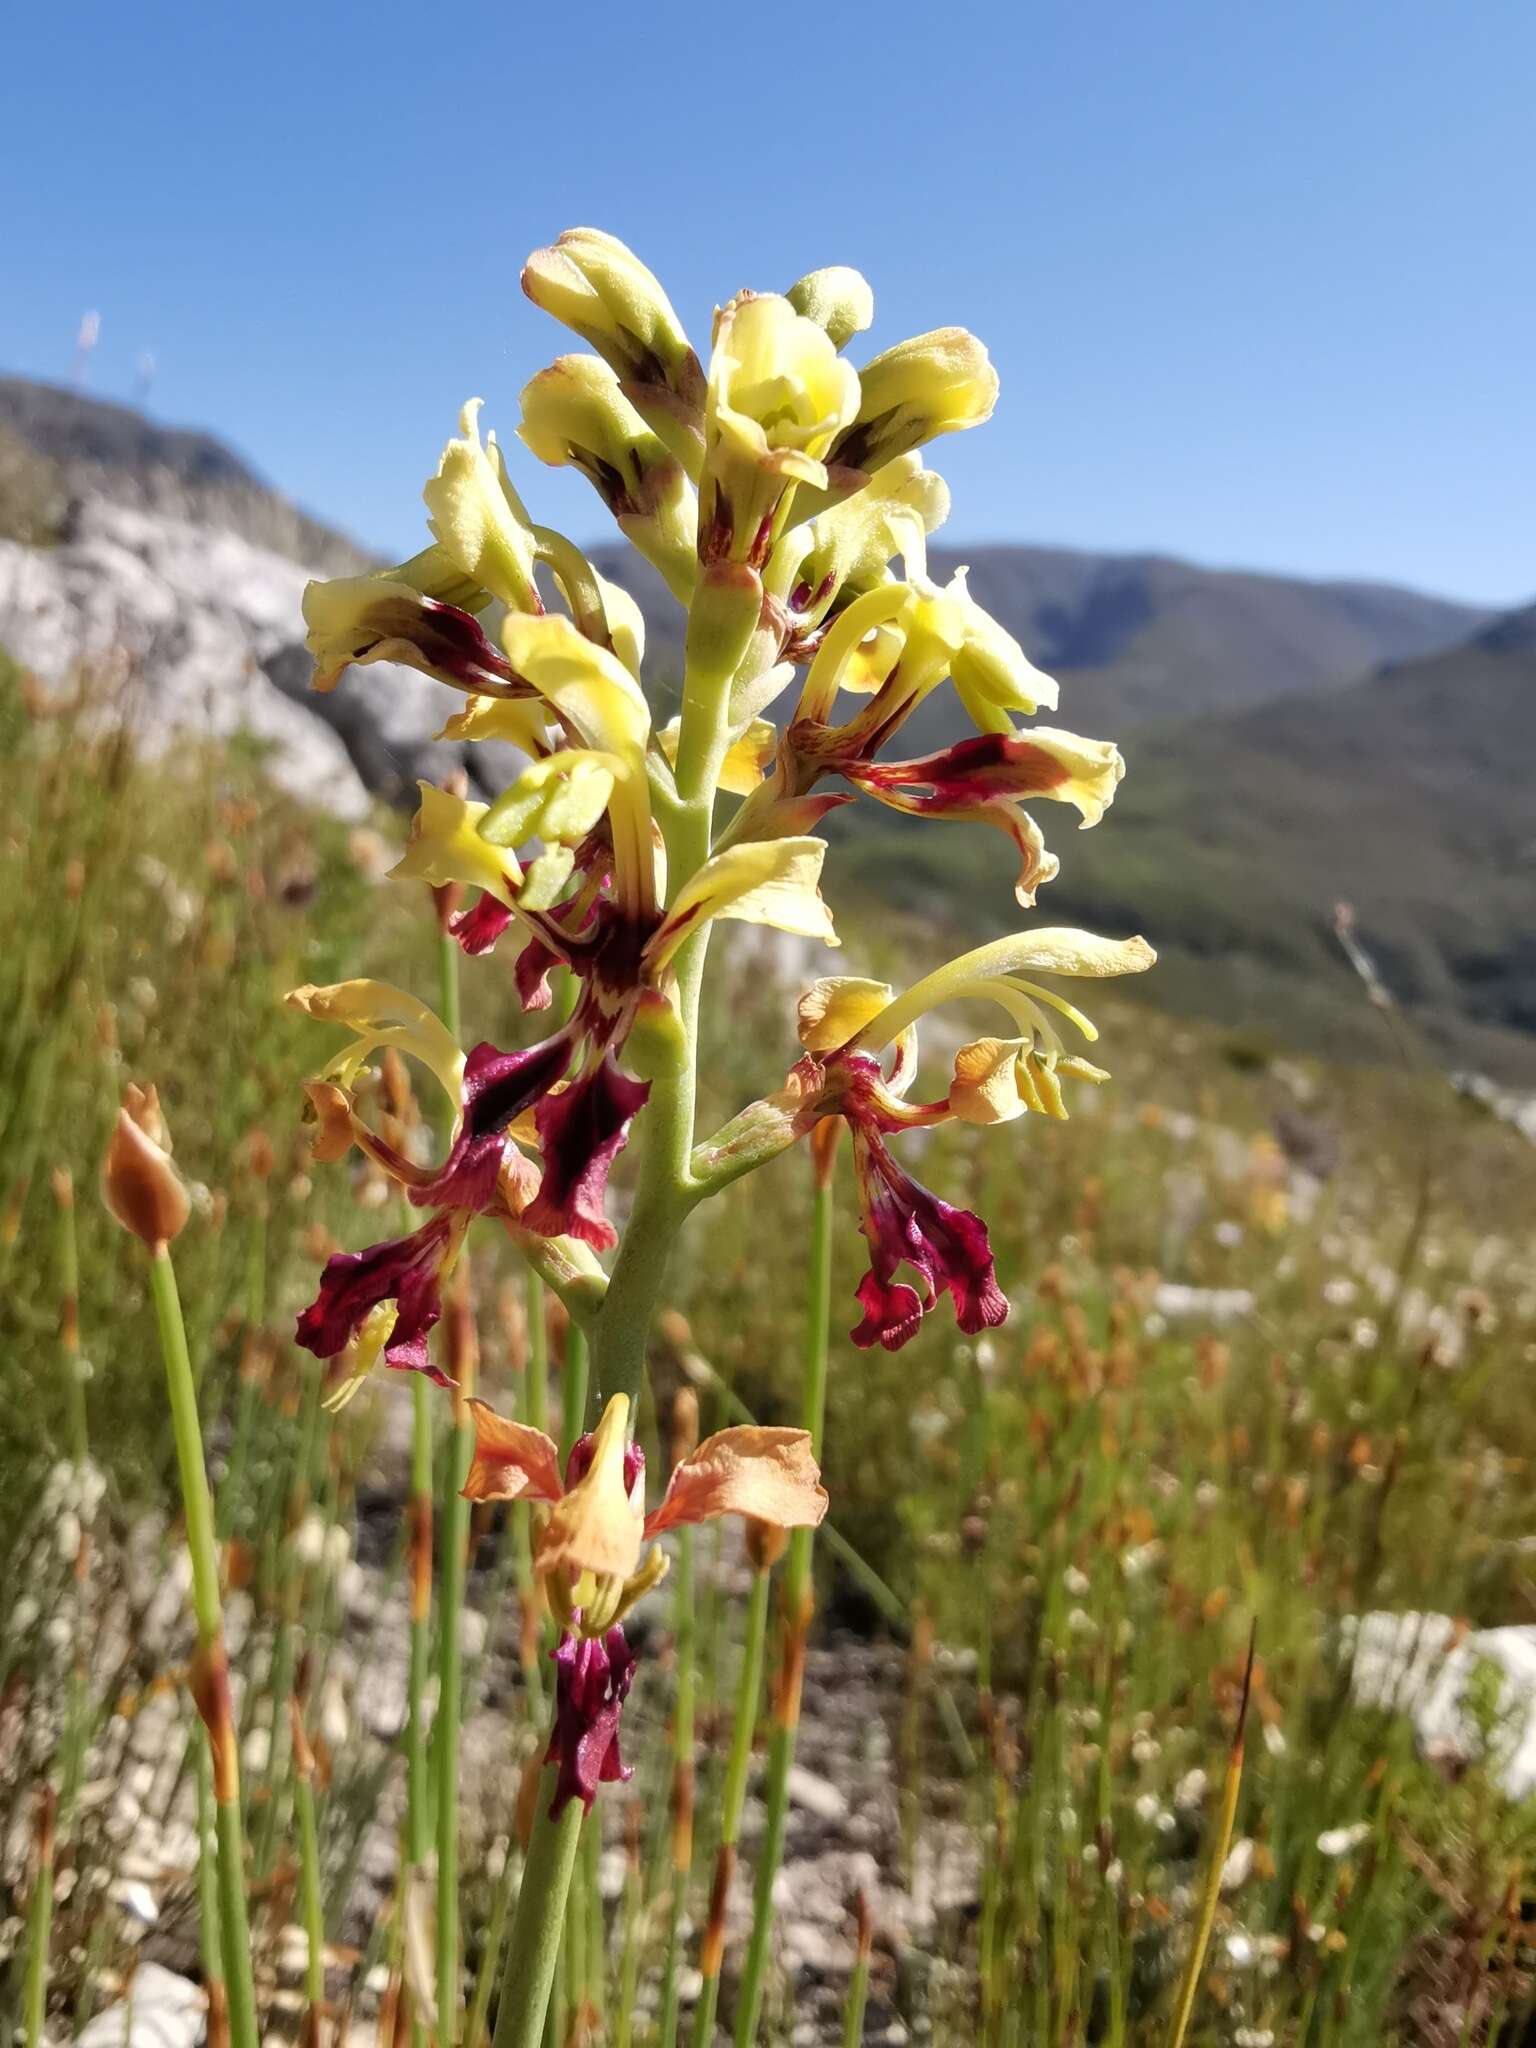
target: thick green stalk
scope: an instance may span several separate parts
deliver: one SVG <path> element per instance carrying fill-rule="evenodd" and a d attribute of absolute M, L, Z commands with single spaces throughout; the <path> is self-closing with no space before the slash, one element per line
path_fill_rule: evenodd
<path fill-rule="evenodd" d="M 737 1686 L 731 1742 L 720 1798 L 719 1837 L 708 1920 L 700 1952 L 700 1967 L 703 1980 L 692 2029 L 693 2048 L 708 2048 L 713 2039 L 724 1944 L 726 1907 L 736 1860 L 736 1849 L 757 1720 L 769 1604 L 770 1572 L 766 1565 L 755 1570 L 747 1613 L 742 1660 Z"/>
<path fill-rule="evenodd" d="M 314 1758 L 303 1726 L 300 1701 L 293 1698 L 291 1748 L 294 1761 L 293 1797 L 299 1836 L 300 1904 L 306 1939 L 305 1994 L 308 2006 L 305 2034 L 306 2048 L 319 2042 L 325 1987 L 323 1912 L 317 1820 L 314 1790 Z"/>
<path fill-rule="evenodd" d="M 194 1376 L 169 1247 L 163 1242 L 154 1248 L 150 1264 L 152 1292 L 167 1380 L 192 1572 L 192 1600 L 199 1643 L 192 1683 L 197 1706 L 207 1728 L 212 1757 L 219 1886 L 219 1921 L 230 2001 L 230 2028 L 234 2048 L 259 2048 L 247 1908 L 237 1746 L 231 1712 L 214 1521 L 204 1459 Z"/>
<path fill-rule="evenodd" d="M 594 1393 L 602 1404 L 623 1393 L 636 1412 L 650 1330 L 675 1239 L 698 1193 L 692 1179 L 699 999 L 708 927 L 683 943 L 674 960 L 675 1002 L 648 1008 L 629 1036 L 628 1058 L 652 1086 L 645 1113 L 642 1159 L 631 1217 L 591 1331 L 591 1371 Z M 673 897 L 710 856 L 715 791 L 728 741 L 728 691 L 759 617 L 762 591 L 752 572 L 729 566 L 704 571 L 690 612 L 676 778 L 679 803 L 667 822 L 668 874 Z M 494 2048 L 531 2048 L 540 2039 L 555 1971 L 581 1815 L 577 1802 L 568 1802 L 557 1821 L 550 1821 L 544 1802 L 552 1793 L 551 1773 L 547 1769 L 511 1940 Z"/>
<path fill-rule="evenodd" d="M 773 1889 L 782 1857 L 788 1801 L 788 1780 L 796 1748 L 805 1650 L 812 1609 L 813 1530 L 799 1528 L 792 1533 L 784 1583 L 784 1653 L 777 1684 L 765 1793 L 766 1827 L 755 1881 L 753 1922 L 737 2005 L 736 2048 L 750 2048 L 759 2025 L 773 1919 Z M 824 1426 L 830 1307 L 832 1232 L 834 1214 L 833 1185 L 829 1160 L 824 1171 L 818 1163 L 809 1268 L 801 1421 L 812 1437 L 813 1452 L 819 1457 Z"/>
<path fill-rule="evenodd" d="M 556 1819 L 549 1815 L 556 1782 L 555 1767 L 547 1766 L 540 1777 L 536 1815 L 523 1872 L 500 1997 L 493 2048 L 536 2048 L 542 2037 L 545 2016 L 556 1971 L 564 1923 L 565 1904 L 578 1851 L 584 1811 L 580 1800 L 569 1800 Z"/>
<path fill-rule="evenodd" d="M 562 1469 L 576 1441 L 585 1432 L 588 1401 L 589 1355 L 586 1337 L 578 1324 L 571 1322 L 566 1327 L 560 1450 Z"/>

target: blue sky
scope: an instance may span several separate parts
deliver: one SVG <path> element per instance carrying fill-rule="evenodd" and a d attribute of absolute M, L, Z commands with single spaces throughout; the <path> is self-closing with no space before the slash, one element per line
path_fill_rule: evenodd
<path fill-rule="evenodd" d="M 521 257 L 569 223 L 607 226 L 646 255 L 702 346 L 712 305 L 742 284 L 778 289 L 822 262 L 855 263 L 877 292 L 876 345 L 952 320 L 985 338 L 1003 377 L 995 422 L 934 451 L 956 494 L 950 536 L 1138 549 L 1316 575 L 1370 575 L 1498 603 L 1536 593 L 1536 270 L 1531 251 L 1536 13 L 1525 0 L 1243 0 L 1079 0 L 1079 4 L 764 7 L 552 6 L 135 5 L 12 9 L 0 89 L 0 368 L 66 379 L 82 312 L 101 311 L 89 388 L 127 398 L 143 351 L 158 361 L 149 404 L 162 418 L 212 428 L 307 506 L 392 554 L 419 544 L 419 489 L 468 394 L 510 441 L 520 386 L 564 340 L 518 291 Z M 579 484 L 519 454 L 518 475 L 543 516 L 590 536 L 604 517 Z"/>

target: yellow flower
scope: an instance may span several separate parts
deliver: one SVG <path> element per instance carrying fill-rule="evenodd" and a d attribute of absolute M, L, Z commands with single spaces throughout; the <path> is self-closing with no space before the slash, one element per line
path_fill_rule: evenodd
<path fill-rule="evenodd" d="M 854 335 L 869 329 L 875 315 L 872 288 L 858 271 L 845 266 L 829 266 L 809 273 L 790 288 L 786 296 L 796 312 L 809 319 L 824 330 L 835 347 L 841 350 Z"/>
<path fill-rule="evenodd" d="M 1045 928 L 1000 939 L 956 958 L 880 1007 L 874 1008 L 875 984 L 851 985 L 847 992 L 819 983 L 802 998 L 802 1020 L 809 1014 L 819 1047 L 827 1043 L 827 1030 L 816 1021 L 823 1011 L 838 1023 L 858 1019 L 846 1043 L 850 1050 L 876 1053 L 909 1033 L 920 1017 L 944 1002 L 986 1000 L 1002 1008 L 1020 1032 L 1016 1039 L 980 1038 L 963 1046 L 956 1056 L 948 1109 L 961 1120 L 978 1123 L 1006 1121 L 1032 1110 L 1060 1118 L 1066 1115 L 1059 1084 L 1061 1075 L 1097 1082 L 1108 1078 L 1102 1070 L 1066 1052 L 1050 1012 L 1066 1018 L 1090 1043 L 1099 1036 L 1094 1024 L 1057 990 L 1042 985 L 1034 976 L 1102 979 L 1148 970 L 1157 957 L 1144 939 L 1111 940 L 1070 928 Z"/>
<path fill-rule="evenodd" d="M 574 466 L 588 478 L 628 539 L 656 567 L 680 602 L 688 603 L 696 570 L 697 501 L 683 466 L 650 429 L 621 390 L 618 377 L 608 365 L 594 356 L 563 356 L 524 387 L 519 435 L 534 455 L 551 466 Z"/>
<path fill-rule="evenodd" d="M 309 582 L 302 600 L 307 629 L 306 648 L 316 664 L 313 686 L 324 693 L 334 688 L 348 665 L 398 661 L 460 688 L 493 690 L 506 686 L 506 664 L 470 614 L 491 600 L 463 577 L 444 552 L 435 548 L 384 574 Z"/>
<path fill-rule="evenodd" d="M 522 274 L 522 290 L 536 304 L 576 332 L 621 377 L 643 385 L 662 385 L 687 404 L 702 404 L 703 380 L 698 360 L 659 281 L 620 240 L 598 230 L 582 227 L 564 231 L 553 245 L 532 252 Z"/>
<path fill-rule="evenodd" d="M 943 434 L 981 424 L 992 415 L 999 382 L 982 343 L 963 328 L 947 327 L 908 339 L 877 356 L 860 371 L 861 398 L 856 423 L 839 439 L 834 452 L 838 463 L 871 472 L 895 458 Z"/>
<path fill-rule="evenodd" d="M 483 447 L 479 436 L 478 417 L 482 401 L 472 398 L 461 411 L 461 437 L 447 443 L 435 477 L 423 488 L 431 529 L 448 559 L 478 588 L 516 612 L 537 613 L 543 609 L 534 581 L 536 547 L 531 524 L 507 477 L 502 454 L 493 434 Z"/>
<path fill-rule="evenodd" d="M 729 794 L 747 795 L 760 784 L 773 760 L 777 745 L 777 730 L 768 719 L 754 718 L 730 745 L 721 763 L 718 787 Z M 667 761 L 675 767 L 682 721 L 676 717 L 656 733 L 657 740 Z"/>
<path fill-rule="evenodd" d="M 508 908 L 516 908 L 523 879 L 522 869 L 511 852 L 482 838 L 478 829 L 490 806 L 460 797 L 423 780 L 418 785 L 421 801 L 412 823 L 405 855 L 390 872 L 394 879 L 416 879 L 439 887 L 454 883 L 480 887 Z"/>
<path fill-rule="evenodd" d="M 464 1058 L 455 1040 L 434 1013 L 416 997 L 391 985 L 367 978 L 327 986 L 305 985 L 288 992 L 288 1005 L 319 1021 L 341 1025 L 352 1034 L 352 1042 L 322 1070 L 320 1078 L 350 1088 L 360 1068 L 375 1051 L 391 1046 L 419 1060 L 437 1079 L 456 1109 L 460 1101 Z"/>
<path fill-rule="evenodd" d="M 717 314 L 705 420 L 705 472 L 700 521 L 700 552 L 706 560 L 726 558 L 759 566 L 767 559 L 788 492 L 797 484 L 826 487 L 824 459 L 838 434 L 853 421 L 859 405 L 859 378 L 821 327 L 797 312 L 786 297 L 742 293 Z"/>
<path fill-rule="evenodd" d="M 642 957 L 651 975 L 661 974 L 683 942 L 710 920 L 720 917 L 770 925 L 786 932 L 823 939 L 830 947 L 839 944 L 828 909 L 817 887 L 827 844 L 815 837 L 785 837 L 776 840 L 738 844 L 714 854 L 680 890 Z"/>

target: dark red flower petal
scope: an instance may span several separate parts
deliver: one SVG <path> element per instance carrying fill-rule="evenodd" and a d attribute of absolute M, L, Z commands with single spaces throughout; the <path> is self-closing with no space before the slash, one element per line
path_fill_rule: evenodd
<path fill-rule="evenodd" d="M 553 999 L 549 978 L 553 969 L 562 964 L 560 956 L 535 934 L 518 953 L 514 968 L 514 979 L 524 1012 L 534 1012 L 548 1007 Z"/>
<path fill-rule="evenodd" d="M 543 1236 L 574 1235 L 600 1251 L 613 1247 L 618 1235 L 603 1213 L 606 1185 L 611 1163 L 626 1141 L 630 1122 L 648 1099 L 651 1084 L 634 1080 L 621 1072 L 609 1051 L 560 1094 L 545 1094 L 534 1112 L 545 1166 L 538 1194 L 519 1219 L 522 1228 Z"/>
<path fill-rule="evenodd" d="M 620 1626 L 614 1625 L 600 1640 L 565 1634 L 553 1654 L 557 1669 L 555 1718 L 545 1762 L 557 1765 L 557 1781 L 549 1816 L 554 1819 L 574 1797 L 590 1812 L 600 1783 L 629 1781 L 633 1770 L 622 1762 L 619 1745 L 619 1718 L 632 1681 L 636 1661 Z"/>
<path fill-rule="evenodd" d="M 456 913 L 449 920 L 449 932 L 467 955 L 477 956 L 490 952 L 513 918 L 513 912 L 488 893 L 482 891 L 476 903 L 467 910 Z"/>
<path fill-rule="evenodd" d="M 439 1215 L 407 1237 L 383 1242 L 358 1252 L 334 1254 L 323 1268 L 317 1298 L 298 1318 L 295 1335 L 298 1344 L 320 1358 L 336 1356 L 355 1337 L 369 1313 L 382 1302 L 395 1299 L 398 1317 L 384 1353 L 385 1362 L 396 1369 L 423 1371 L 441 1386 L 453 1383 L 429 1358 L 427 1336 L 441 1316 L 442 1263 L 455 1227 L 451 1216 Z"/>
<path fill-rule="evenodd" d="M 851 1335 L 864 1348 L 877 1341 L 893 1351 L 909 1340 L 941 1291 L 950 1294 L 960 1329 L 970 1335 L 1000 1324 L 1008 1314 L 1008 1301 L 997 1284 L 986 1226 L 976 1214 L 947 1204 L 900 1169 L 877 1131 L 854 1120 L 854 1157 L 860 1192 L 861 1230 L 869 1246 L 871 1270 L 857 1292 L 866 1316 Z M 896 1281 L 898 1270 L 905 1265 L 917 1275 L 920 1288 Z"/>
<path fill-rule="evenodd" d="M 439 1173 L 409 1191 L 415 1206 L 484 1211 L 495 1199 L 498 1177 L 508 1141 L 506 1127 L 562 1077 L 571 1059 L 571 1034 L 563 1032 L 533 1046 L 505 1054 L 487 1041 L 475 1046 L 466 1060 L 463 1085 L 463 1111 L 460 1130 Z"/>

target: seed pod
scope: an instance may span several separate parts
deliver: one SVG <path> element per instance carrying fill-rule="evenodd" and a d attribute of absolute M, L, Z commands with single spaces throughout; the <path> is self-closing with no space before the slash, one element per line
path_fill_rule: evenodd
<path fill-rule="evenodd" d="M 102 1177 L 103 1198 L 115 1219 L 153 1251 L 171 1242 L 184 1228 L 191 1210 L 188 1195 L 170 1160 L 168 1139 L 154 1087 L 144 1091 L 129 1083 L 105 1158 Z"/>

